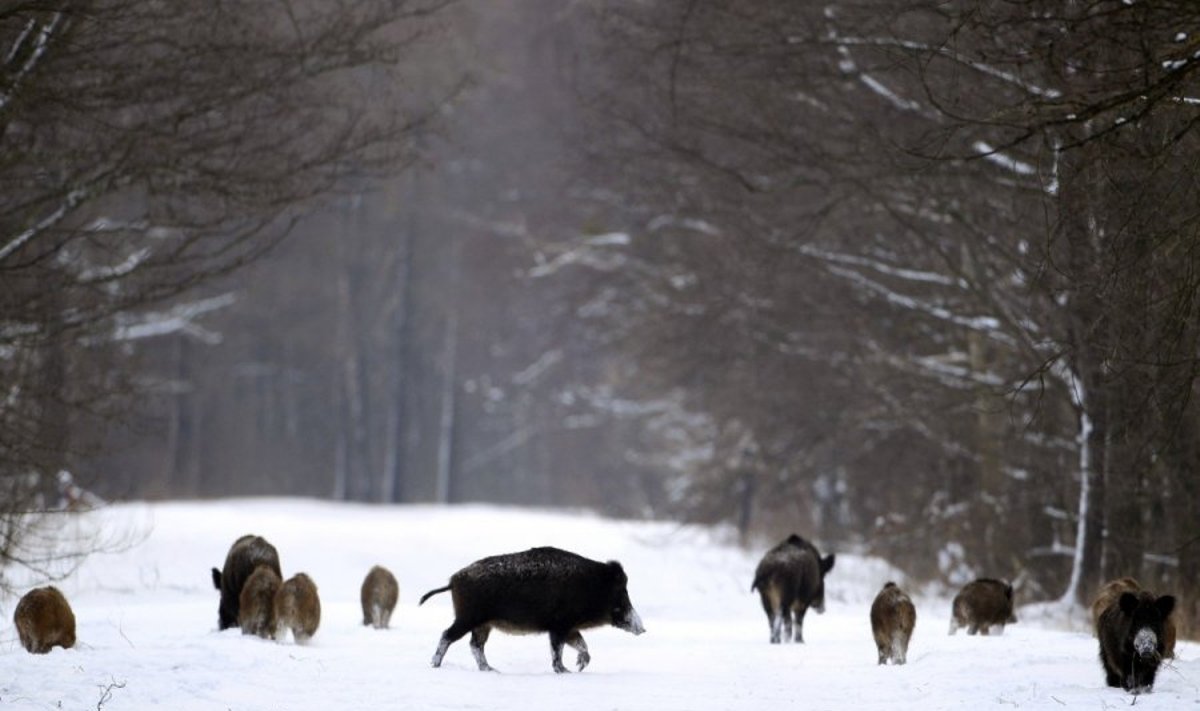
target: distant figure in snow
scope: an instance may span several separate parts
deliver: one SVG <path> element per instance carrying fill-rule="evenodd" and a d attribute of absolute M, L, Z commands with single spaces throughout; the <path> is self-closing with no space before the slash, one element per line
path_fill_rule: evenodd
<path fill-rule="evenodd" d="M 222 631 L 239 624 L 240 598 L 241 591 L 245 582 L 259 565 L 267 565 L 277 576 L 282 577 L 278 554 L 275 548 L 263 538 L 255 535 L 245 535 L 235 541 L 228 553 L 222 570 L 212 568 L 212 577 L 214 586 L 220 593 L 218 628 Z"/>
<path fill-rule="evenodd" d="M 282 584 L 275 595 L 276 641 L 283 641 L 289 629 L 296 643 L 303 644 L 307 643 L 315 633 L 319 625 L 321 613 L 321 608 L 316 586 L 307 574 L 297 573 Z"/>
<path fill-rule="evenodd" d="M 954 635 L 959 627 L 966 627 L 969 635 L 981 634 L 987 637 L 992 627 L 997 627 L 997 634 L 1003 634 L 1005 625 L 1017 622 L 1013 605 L 1013 587 L 1003 581 L 987 578 L 981 578 L 965 585 L 953 600 L 949 634 Z"/>
<path fill-rule="evenodd" d="M 888 582 L 877 595 L 870 610 L 870 619 L 878 653 L 878 664 L 883 665 L 889 660 L 896 665 L 906 664 L 907 648 L 915 626 L 916 612 L 913 602 L 894 582 Z"/>
<path fill-rule="evenodd" d="M 70 649 L 76 642 L 76 623 L 74 615 L 67 601 L 60 591 L 53 585 L 30 590 L 19 601 L 14 614 L 14 622 L 22 645 L 28 652 L 36 654 L 47 654 L 55 645 Z"/>
<path fill-rule="evenodd" d="M 370 625 L 376 629 L 385 629 L 389 627 L 391 617 L 399 597 L 399 588 L 397 580 L 387 568 L 377 565 L 372 567 L 363 582 L 360 593 L 364 625 Z"/>
<path fill-rule="evenodd" d="M 814 545 L 797 535 L 793 534 L 764 555 L 757 567 L 751 589 L 759 591 L 762 606 L 767 616 L 770 629 L 770 642 L 774 644 L 791 641 L 803 643 L 803 623 L 806 612 L 811 607 L 818 613 L 823 613 L 825 597 L 824 578 L 834 566 L 836 556 L 832 554 L 822 558 Z"/>
<path fill-rule="evenodd" d="M 439 667 L 449 646 L 469 632 L 471 651 L 481 672 L 493 670 L 485 658 L 484 647 L 493 628 L 515 633 L 549 632 L 553 670 L 558 673 L 568 672 L 562 661 L 563 646 L 568 645 L 578 651 L 577 666 L 581 672 L 590 662 L 590 653 L 579 630 L 608 625 L 639 635 L 644 632 L 640 617 L 633 608 L 627 592 L 627 576 L 618 561 L 601 563 L 558 548 L 540 547 L 523 552 L 484 558 L 452 574 L 448 585 L 428 592 L 420 600 L 420 605 L 433 595 L 450 590 L 455 614 L 454 623 L 443 632 L 432 661 L 432 667 Z"/>

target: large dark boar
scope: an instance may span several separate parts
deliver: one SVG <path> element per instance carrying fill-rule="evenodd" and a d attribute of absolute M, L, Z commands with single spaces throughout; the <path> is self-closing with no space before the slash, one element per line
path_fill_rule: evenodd
<path fill-rule="evenodd" d="M 758 590 L 769 623 L 771 644 L 786 641 L 803 642 L 802 626 L 805 614 L 810 607 L 819 613 L 824 613 L 824 578 L 834 566 L 835 554 L 822 558 L 814 545 L 797 535 L 793 534 L 767 552 L 757 566 L 751 590 Z"/>
<path fill-rule="evenodd" d="M 278 554 L 275 548 L 263 538 L 253 535 L 245 535 L 235 541 L 228 553 L 222 570 L 212 569 L 213 586 L 221 592 L 218 613 L 219 631 L 238 625 L 240 604 L 240 593 L 245 582 L 259 565 L 267 565 L 277 576 L 282 577 Z"/>
<path fill-rule="evenodd" d="M 398 600 L 399 588 L 397 580 L 389 570 L 381 566 L 377 565 L 372 567 L 363 582 L 360 593 L 364 625 L 370 625 L 376 629 L 386 629 L 389 625 L 391 616 Z"/>
<path fill-rule="evenodd" d="M 14 622 L 22 645 L 29 653 L 40 654 L 48 653 L 55 645 L 70 649 L 75 643 L 75 617 L 66 599 L 58 589 L 52 586 L 32 589 L 20 599 L 14 613 Z"/>
<path fill-rule="evenodd" d="M 305 573 L 297 573 L 282 584 L 275 594 L 276 640 L 282 642 L 290 629 L 296 644 L 306 644 L 315 633 L 319 625 L 321 613 L 320 601 L 315 583 Z"/>
<path fill-rule="evenodd" d="M 620 564 L 614 561 L 602 563 L 553 547 L 539 547 L 524 552 L 484 558 L 456 572 L 447 586 L 431 590 L 420 599 L 421 605 L 433 595 L 450 590 L 456 619 L 444 632 L 432 660 L 432 666 L 439 667 L 449 645 L 471 632 L 470 648 L 481 672 L 491 670 L 484 653 L 484 646 L 493 627 L 512 633 L 549 632 L 553 669 L 560 673 L 567 671 L 561 659 L 564 643 L 578 651 L 577 668 L 582 671 L 591 659 L 580 629 L 611 625 L 637 635 L 645 632 L 640 618 L 632 606 L 627 591 L 627 577 Z"/>
<path fill-rule="evenodd" d="M 1091 608 L 1094 632 L 1099 638 L 1100 618 L 1103 612 L 1118 601 L 1122 593 L 1129 592 L 1137 594 L 1142 591 L 1140 584 L 1134 579 L 1129 576 L 1104 583 L 1093 602 Z M 1163 658 L 1173 658 L 1176 639 L 1176 627 L 1174 617 L 1169 615 L 1164 622 Z"/>
<path fill-rule="evenodd" d="M 274 605 L 275 596 L 282 583 L 279 575 L 267 565 L 258 565 L 242 587 L 239 599 L 239 623 L 243 634 L 252 634 L 269 639 L 275 633 L 276 619 Z"/>
<path fill-rule="evenodd" d="M 909 597 L 893 582 L 888 582 L 878 594 L 873 603 L 870 612 L 870 619 L 878 653 L 878 663 L 883 666 L 889 659 L 896 665 L 905 664 L 908 644 L 915 626 L 916 616 L 915 607 Z"/>
<path fill-rule="evenodd" d="M 1017 623 L 1013 610 L 1013 590 L 1011 585 L 995 579 L 980 578 L 964 586 L 953 601 L 949 634 L 954 635 L 959 627 L 967 627 L 969 636 L 978 633 L 987 636 L 992 627 L 998 627 L 997 634 L 1002 634 L 1006 624 Z"/>
<path fill-rule="evenodd" d="M 1151 690 L 1165 650 L 1165 624 L 1174 609 L 1176 599 L 1169 595 L 1158 597 L 1148 591 L 1142 590 L 1138 592 L 1124 592 L 1101 613 L 1097 629 L 1099 640 L 1100 658 L 1106 674 L 1106 681 L 1109 686 L 1122 688 L 1135 694 Z"/>

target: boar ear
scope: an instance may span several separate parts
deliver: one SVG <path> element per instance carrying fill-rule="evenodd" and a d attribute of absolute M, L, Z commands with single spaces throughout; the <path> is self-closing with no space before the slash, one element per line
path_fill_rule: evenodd
<path fill-rule="evenodd" d="M 616 561 L 609 561 L 607 565 L 610 570 L 618 581 L 623 584 L 627 582 L 628 578 L 620 563 Z"/>
<path fill-rule="evenodd" d="M 1005 594 L 1008 599 L 1012 601 L 1013 595 L 1013 587 L 1010 583 L 1005 586 Z"/>
<path fill-rule="evenodd" d="M 1168 617 L 1174 609 L 1176 600 L 1172 595 L 1165 595 L 1160 597 L 1156 600 L 1155 604 L 1160 614 L 1164 619 Z"/>
<path fill-rule="evenodd" d="M 221 571 L 214 567 L 212 570 L 212 577 L 213 583 L 215 588 L 219 590 L 221 587 Z"/>
<path fill-rule="evenodd" d="M 1138 605 L 1138 597 L 1132 593 L 1126 592 L 1119 597 L 1119 607 L 1126 615 L 1131 615 Z"/>
<path fill-rule="evenodd" d="M 822 575 L 827 574 L 834 566 L 836 556 L 833 553 L 820 560 L 820 567 Z"/>

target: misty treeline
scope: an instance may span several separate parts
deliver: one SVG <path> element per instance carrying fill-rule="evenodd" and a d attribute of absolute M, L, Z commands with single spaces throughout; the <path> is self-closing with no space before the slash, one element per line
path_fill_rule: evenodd
<path fill-rule="evenodd" d="M 1015 578 L 1025 599 L 1086 599 L 1102 579 L 1126 574 L 1194 600 L 1200 577 L 1197 383 L 1197 142 L 1200 9 L 1189 2 L 794 2 L 492 0 L 439 7 L 434 2 L 285 3 L 252 15 L 238 2 L 180 11 L 155 3 L 97 3 L 89 14 L 38 1 L 0 14 L 3 233 L 0 237 L 3 455 L 7 487 L 46 500 L 61 469 L 108 498 L 296 494 L 364 501 L 475 501 L 587 507 L 615 514 L 731 524 L 754 541 L 800 532 L 835 550 L 858 547 L 887 557 L 916 579 Z"/>

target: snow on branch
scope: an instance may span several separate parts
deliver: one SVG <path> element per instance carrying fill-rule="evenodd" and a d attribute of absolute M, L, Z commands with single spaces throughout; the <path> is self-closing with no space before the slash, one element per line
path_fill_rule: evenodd
<path fill-rule="evenodd" d="M 824 261 L 863 267 L 879 273 L 909 281 L 937 284 L 946 286 L 967 287 L 965 280 L 948 276 L 935 272 L 902 268 L 893 266 L 882 261 L 856 255 L 829 251 L 817 248 L 810 245 L 801 245 L 798 250 L 804 254 Z"/>
<path fill-rule="evenodd" d="M 6 244 L 0 247 L 0 260 L 5 259 L 39 234 L 61 221 L 65 216 L 82 202 L 87 195 L 87 191 L 82 189 L 75 189 L 68 193 L 64 200 L 55 210 L 32 226 L 17 235 Z"/>
<path fill-rule="evenodd" d="M 117 323 L 109 340 L 116 342 L 125 342 L 179 333 L 187 334 L 211 346 L 221 342 L 221 335 L 195 323 L 195 319 L 210 312 L 232 305 L 236 300 L 236 296 L 230 292 L 218 296 L 176 306 L 166 312 L 150 312 L 136 315 L 120 314 L 116 318 Z"/>
<path fill-rule="evenodd" d="M 16 89 L 23 80 L 36 66 L 43 56 L 49 43 L 50 38 L 62 20 L 64 14 L 60 11 L 55 13 L 49 22 L 44 24 L 33 39 L 33 45 L 21 65 L 9 76 L 7 88 L 0 88 L 0 110 L 4 109 L 11 100 Z M 19 36 L 6 57 L 6 65 L 18 60 L 26 42 L 36 22 L 32 19 Z"/>
<path fill-rule="evenodd" d="M 616 232 L 599 235 L 587 239 L 581 244 L 565 251 L 548 261 L 543 261 L 529 271 L 528 275 L 533 278 L 540 278 L 554 274 L 564 267 L 574 265 L 588 266 L 601 271 L 614 271 L 627 264 L 626 256 L 621 253 L 604 250 L 605 247 L 626 246 L 630 244 L 629 234 Z"/>

